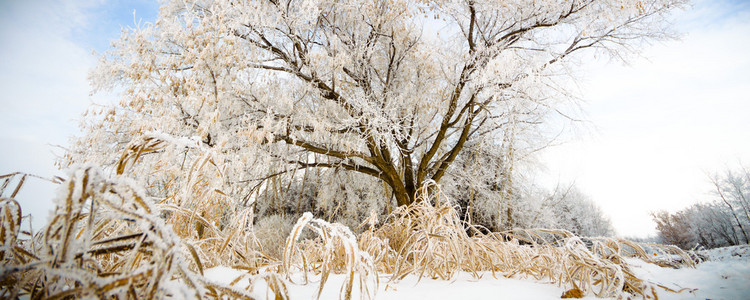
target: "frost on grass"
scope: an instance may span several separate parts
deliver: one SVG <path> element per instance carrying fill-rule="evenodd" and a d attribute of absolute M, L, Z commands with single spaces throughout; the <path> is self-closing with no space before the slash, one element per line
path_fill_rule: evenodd
<path fill-rule="evenodd" d="M 307 212 L 296 222 L 286 242 L 283 258 L 283 266 L 287 279 L 291 279 L 291 274 L 302 271 L 306 282 L 308 277 L 308 272 L 314 272 L 321 275 L 320 283 L 316 296 L 319 299 L 330 273 L 344 273 L 347 277 L 339 293 L 344 298 L 350 300 L 356 283 L 362 298 L 373 298 L 378 284 L 378 278 L 373 260 L 367 252 L 360 250 L 355 236 L 349 228 L 341 224 L 327 222 L 323 220 L 314 218 L 311 213 Z M 317 234 L 318 238 L 314 240 L 308 240 L 304 243 L 299 243 L 299 238 L 305 228 L 308 228 Z M 358 280 L 355 283 L 355 276 Z"/>
<path fill-rule="evenodd" d="M 286 238 L 292 230 L 292 226 L 294 225 L 294 219 L 288 216 L 274 215 L 270 215 L 258 220 L 253 229 L 253 232 L 258 241 L 258 245 L 263 253 L 268 257 L 279 260 L 282 258 L 286 241 Z"/>
<path fill-rule="evenodd" d="M 6 189 L 14 191 L 0 201 L 1 238 L 0 258 L 4 262 L 1 275 L 2 296 L 14 297 L 27 295 L 31 298 L 96 297 L 127 298 L 187 298 L 250 297 L 264 293 L 286 299 L 288 281 L 308 284 L 311 276 L 319 281 L 317 294 L 319 298 L 330 274 L 344 274 L 346 278 L 339 291 L 341 298 L 373 298 L 379 284 L 378 273 L 391 274 L 391 280 L 397 281 L 408 275 L 448 280 L 465 271 L 478 277 L 489 272 L 494 276 L 534 278 L 551 281 L 570 289 L 603 297 L 630 295 L 653 297 L 661 286 L 634 276 L 624 258 L 634 256 L 659 265 L 674 267 L 693 264 L 692 258 L 676 247 L 644 244 L 605 238 L 583 239 L 565 230 L 536 229 L 489 233 L 461 220 L 456 209 L 437 184 L 426 185 L 420 192 L 421 198 L 414 204 L 397 208 L 379 225 L 375 211 L 356 230 L 364 228 L 358 236 L 347 226 L 318 219 L 310 213 L 303 214 L 291 228 L 282 250 L 278 236 L 263 237 L 264 227 L 278 227 L 284 218 L 259 223 L 257 233 L 253 227 L 253 210 L 223 192 L 224 174 L 209 149 L 187 149 L 191 155 L 175 178 L 157 188 L 167 197 L 150 197 L 136 180 L 119 175 L 109 178 L 94 166 L 75 167 L 60 185 L 54 215 L 42 231 L 30 239 L 19 241 L 22 214 L 15 198 L 20 187 L 9 188 L 11 175 L 3 176 L 2 196 Z M 130 150 L 121 156 L 116 173 L 124 173 L 137 164 L 143 154 L 181 146 L 167 138 L 148 137 L 129 146 Z M 226 265 L 244 271 L 228 284 L 215 283 L 204 276 L 204 269 Z"/>
<path fill-rule="evenodd" d="M 517 276 L 548 280 L 571 289 L 581 290 L 585 294 L 592 293 L 600 297 L 609 297 L 627 295 L 638 295 L 645 298 L 655 295 L 659 287 L 635 276 L 623 258 L 635 256 L 650 262 L 673 266 L 690 266 L 694 263 L 687 254 L 676 247 L 657 245 L 643 245 L 624 240 L 606 238 L 582 239 L 564 230 L 533 229 L 484 234 L 477 228 L 460 220 L 455 209 L 440 191 L 439 185 L 426 186 L 422 194 L 426 196 L 415 205 L 399 208 L 382 227 L 364 232 L 360 237 L 360 247 L 371 251 L 380 272 L 391 273 L 396 281 L 410 274 L 436 279 L 450 280 L 459 272 L 468 272 L 478 277 L 487 272 L 497 276 L 513 277 Z M 659 259 L 654 259 L 645 251 L 644 247 L 665 254 Z"/>
<path fill-rule="evenodd" d="M 120 176 L 107 178 L 94 166 L 75 168 L 60 185 L 54 217 L 34 239 L 19 242 L 21 211 L 15 198 L 0 199 L 2 279 L 2 296 L 7 297 L 28 296 L 32 298 L 95 297 L 128 298 L 185 298 L 250 297 L 265 294 L 286 299 L 288 282 L 308 284 L 311 276 L 319 281 L 318 298 L 331 273 L 347 276 L 338 293 L 346 300 L 358 295 L 363 298 L 373 298 L 379 284 L 378 273 L 391 274 L 391 280 L 397 281 L 408 275 L 449 280 L 464 271 L 479 277 L 488 272 L 494 276 L 532 278 L 554 282 L 568 289 L 603 297 L 637 295 L 645 298 L 654 297 L 658 291 L 674 291 L 665 286 L 641 279 L 632 272 L 625 258 L 634 256 L 658 265 L 676 267 L 693 265 L 693 259 L 677 247 L 632 242 L 606 238 L 583 239 L 563 230 L 531 229 L 485 234 L 475 227 L 460 220 L 455 209 L 435 185 L 428 185 L 421 195 L 427 195 L 414 205 L 397 209 L 378 227 L 375 213 L 363 225 L 368 227 L 357 236 L 346 226 L 316 218 L 310 213 L 305 213 L 295 224 L 286 240 L 280 261 L 262 253 L 251 231 L 242 231 L 235 227 L 216 228 L 210 215 L 199 216 L 208 227 L 202 237 L 189 230 L 175 230 L 189 217 L 174 218 L 184 210 L 156 202 L 131 180 Z M 215 283 L 203 276 L 204 269 L 219 265 L 230 266 L 244 271 L 228 284 Z M 251 224 L 252 215 L 241 212 L 230 218 Z M 312 233 L 302 238 L 304 230 Z"/>
<path fill-rule="evenodd" d="M 0 203 L 3 217 L 2 232 L 11 232 L 11 238 L 3 240 L 3 249 L 12 249 L 12 255 L 19 259 L 9 262 L 5 260 L 2 271 L 2 296 L 11 298 L 27 295 L 32 299 L 47 298 L 79 298 L 92 297 L 125 299 L 138 298 L 201 298 L 211 295 L 217 296 L 221 294 L 240 296 L 246 295 L 209 282 L 201 275 L 203 266 L 194 246 L 184 240 L 160 217 L 154 203 L 130 180 L 119 177 L 108 179 L 102 176 L 98 168 L 87 166 L 70 171 L 69 179 L 61 183 L 56 201 L 57 206 L 51 219 L 41 232 L 34 237 L 33 243 L 24 248 L 11 244 L 20 216 L 17 202 L 12 199 L 3 199 Z"/>

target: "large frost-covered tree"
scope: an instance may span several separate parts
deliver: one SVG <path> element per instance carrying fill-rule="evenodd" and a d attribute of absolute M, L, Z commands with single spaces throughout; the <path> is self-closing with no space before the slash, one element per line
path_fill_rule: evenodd
<path fill-rule="evenodd" d="M 510 200 L 514 163 L 530 147 L 520 136 L 539 124 L 568 97 L 558 80 L 572 72 L 574 54 L 586 50 L 616 57 L 629 53 L 651 40 L 669 37 L 665 18 L 673 8 L 681 6 L 684 0 L 588 0 L 348 1 L 308 0 L 228 1 L 165 1 L 156 21 L 124 32 L 91 75 L 97 89 L 115 88 L 123 94 L 118 106 L 93 110 L 100 115 L 86 120 L 87 133 L 70 152 L 68 162 L 85 160 L 114 165 L 118 156 L 111 156 L 144 141 L 162 141 L 178 145 L 168 149 L 141 147 L 136 154 L 148 162 L 150 187 L 172 185 L 188 156 L 207 155 L 222 179 L 212 182 L 222 194 L 245 199 L 260 186 L 268 188 L 281 173 L 294 178 L 309 178 L 307 171 L 349 174 L 346 179 L 360 187 L 350 195 L 384 189 L 381 200 L 395 197 L 397 205 L 412 204 L 424 183 L 454 177 L 452 182 L 471 181 Z M 297 181 L 299 195 L 305 192 L 306 185 Z M 276 182 L 273 187 L 282 193 L 285 184 Z M 147 153 L 160 151 L 158 158 L 149 158 Z M 490 155 L 476 159 L 468 153 Z"/>

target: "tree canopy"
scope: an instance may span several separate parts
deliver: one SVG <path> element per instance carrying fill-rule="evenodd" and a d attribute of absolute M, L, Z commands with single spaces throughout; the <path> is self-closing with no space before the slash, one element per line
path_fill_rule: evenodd
<path fill-rule="evenodd" d="M 574 54 L 587 51 L 618 57 L 637 50 L 644 42 L 670 37 L 665 18 L 682 0 L 411 1 L 401 0 L 379 1 L 205 1 L 165 1 L 156 22 L 125 30 L 91 75 L 96 89 L 117 89 L 123 93 L 119 105 L 91 110 L 96 115 L 85 120 L 86 135 L 78 140 L 66 161 L 92 161 L 115 167 L 119 161 L 110 153 L 123 153 L 117 172 L 124 172 L 128 154 L 144 162 L 132 170 L 150 170 L 149 186 L 168 188 L 182 172 L 187 157 L 204 157 L 216 168 L 217 179 L 205 179 L 219 192 L 238 201 L 249 199 L 282 175 L 289 179 L 288 187 L 312 169 L 325 178 L 347 175 L 347 182 L 396 201 L 399 206 L 412 203 L 425 182 L 442 182 L 449 176 L 458 187 L 462 182 L 475 190 L 479 186 L 503 198 L 513 197 L 513 163 L 537 145 L 525 144 L 522 137 L 537 127 L 569 97 L 559 81 L 575 68 Z M 306 192 L 304 182 L 297 194 Z M 281 191 L 283 183 L 273 185 Z"/>

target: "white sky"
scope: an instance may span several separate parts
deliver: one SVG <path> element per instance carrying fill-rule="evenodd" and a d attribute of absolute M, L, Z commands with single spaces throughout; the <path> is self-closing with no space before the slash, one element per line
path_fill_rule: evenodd
<path fill-rule="evenodd" d="M 577 186 L 599 204 L 610 217 L 619 233 L 625 236 L 643 236 L 655 233 L 648 212 L 659 209 L 675 210 L 710 197 L 705 172 L 717 171 L 738 161 L 750 161 L 750 58 L 750 4 L 736 1 L 696 1 L 694 8 L 679 14 L 676 29 L 684 34 L 683 40 L 660 43 L 645 49 L 642 58 L 632 58 L 628 67 L 619 63 L 593 62 L 582 67 L 585 78 L 580 82 L 587 117 L 595 129 L 580 135 L 570 143 L 549 149 L 542 156 L 550 177 L 565 182 L 575 181 Z M 90 96 L 86 75 L 95 62 L 91 50 L 103 51 L 110 40 L 117 38 L 121 27 L 133 25 L 133 11 L 145 21 L 153 21 L 156 13 L 156 1 L 139 0 L 29 1 L 0 1 L 0 126 L 0 174 L 22 171 L 49 177 L 64 174 L 53 167 L 53 151 L 62 152 L 50 145 L 66 145 L 69 136 L 76 134 L 79 115 L 93 101 L 102 101 L 102 96 Z M 33 180 L 26 184 L 20 198 L 24 212 L 35 215 L 34 227 L 39 228 L 52 206 L 53 188 L 48 184 Z"/>
<path fill-rule="evenodd" d="M 78 0 L 74 1 L 40 0 L 0 0 L 0 129 L 0 174 L 22 171 L 50 178 L 54 175 L 65 175 L 54 167 L 54 153 L 63 153 L 53 145 L 66 145 L 69 137 L 78 133 L 78 121 L 81 114 L 95 99 L 100 103 L 105 96 L 89 96 L 90 90 L 87 79 L 88 69 L 94 66 L 96 59 L 92 54 L 92 50 L 103 51 L 112 39 L 118 37 L 121 27 L 134 25 L 133 9 L 137 9 L 137 16 L 144 16 L 143 20 L 155 20 L 156 2 L 143 0 L 133 1 Z M 39 229 L 53 207 L 54 185 L 35 179 L 28 179 L 18 197 L 24 214 L 32 213 L 34 229 Z"/>
<path fill-rule="evenodd" d="M 594 128 L 573 142 L 549 150 L 542 156 L 551 175 L 563 181 L 572 181 L 602 207 L 612 220 L 619 233 L 624 236 L 640 236 L 655 234 L 655 227 L 649 215 L 649 211 L 662 210 L 675 211 L 696 202 L 712 199 L 706 173 L 713 173 L 742 162 L 750 162 L 750 11 L 750 2 L 696 1 L 694 8 L 680 14 L 675 25 L 683 35 L 681 40 L 658 43 L 644 50 L 641 58 L 631 59 L 630 64 L 594 62 L 583 67 L 589 70 L 581 83 L 585 109 Z"/>

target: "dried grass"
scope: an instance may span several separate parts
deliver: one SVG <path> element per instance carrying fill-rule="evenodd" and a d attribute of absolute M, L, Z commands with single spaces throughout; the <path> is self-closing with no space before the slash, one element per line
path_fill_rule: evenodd
<path fill-rule="evenodd" d="M 359 249 L 356 238 L 349 228 L 337 223 L 330 223 L 320 219 L 313 218 L 312 213 L 306 212 L 296 223 L 286 242 L 283 258 L 283 268 L 288 280 L 293 273 L 302 272 L 307 283 L 308 273 L 312 272 L 321 276 L 318 290 L 315 299 L 319 299 L 330 273 L 346 274 L 346 279 L 340 290 L 341 297 L 348 300 L 352 297 L 356 277 L 360 295 L 362 299 L 373 298 L 378 286 L 378 277 L 373 260 L 368 253 Z M 304 229 L 308 229 L 317 234 L 317 238 L 300 243 L 299 239 Z"/>
<path fill-rule="evenodd" d="M 3 268 L 0 274 L 0 297 L 13 298 L 26 295 L 31 299 L 48 298 L 77 298 L 88 297 L 128 299 L 176 297 L 181 298 L 252 298 L 248 289 L 239 289 L 210 282 L 202 275 L 204 269 L 220 264 L 255 272 L 269 260 L 255 249 L 256 242 L 252 234 L 252 210 L 229 205 L 233 201 L 211 183 L 221 180 L 221 175 L 209 155 L 202 155 L 185 169 L 187 181 L 180 184 L 166 184 L 163 189 L 170 192 L 170 196 L 163 199 L 152 199 L 133 181 L 120 176 L 108 180 L 94 167 L 77 168 L 60 186 L 54 216 L 39 234 L 23 243 L 18 240 L 21 214 L 16 196 L 25 176 L 15 188 L 10 198 L 0 198 L 0 212 Z M 142 140 L 149 146 L 122 157 L 116 172 L 123 173 L 126 165 L 133 165 L 138 157 L 146 152 L 158 151 L 169 143 L 148 138 Z M 283 298 L 287 296 L 284 284 L 272 284 L 268 286 L 275 295 Z M 4 180 L 0 194 L 10 189 L 10 180 L 21 175 L 15 174 L 0 176 Z M 281 282 L 275 274 L 260 276 L 267 282 Z"/>
<path fill-rule="evenodd" d="M 210 154 L 193 149 L 196 158 L 187 164 L 183 174 L 161 187 L 169 196 L 161 199 L 152 199 L 132 181 L 119 176 L 109 180 L 93 167 L 77 168 L 61 185 L 54 216 L 43 230 L 34 237 L 20 229 L 22 214 L 16 198 L 27 175 L 18 173 L 0 176 L 1 184 L 0 197 L 0 260 L 3 266 L 0 276 L 0 296 L 7 298 L 27 296 L 31 299 L 93 297 L 123 299 L 158 298 L 250 298 L 254 287 L 262 282 L 277 299 L 288 299 L 286 281 L 310 281 L 311 277 L 319 278 L 318 298 L 331 273 L 345 274 L 346 279 L 340 290 L 340 298 L 349 299 L 358 294 L 362 298 L 374 298 L 379 283 L 378 273 L 392 274 L 391 280 L 397 281 L 410 274 L 449 281 L 459 272 L 468 272 L 476 276 L 530 277 L 554 282 L 573 292 L 604 297 L 636 295 L 645 298 L 655 298 L 658 290 L 675 291 L 637 277 L 625 261 L 625 257 L 637 257 L 645 261 L 667 267 L 695 266 L 690 254 L 672 246 L 635 243 L 627 240 L 604 238 L 583 239 L 563 230 L 531 229 L 485 234 L 478 228 L 461 220 L 457 212 L 434 183 L 421 191 L 422 198 L 411 206 L 398 208 L 378 227 L 375 213 L 361 225 L 368 227 L 357 237 L 347 226 L 318 219 L 307 213 L 297 220 L 286 240 L 282 254 L 264 254 L 272 245 L 262 245 L 253 233 L 253 211 L 221 191 L 222 171 Z M 170 143 L 150 136 L 131 146 L 118 165 L 117 172 L 122 173 L 145 153 L 163 150 Z M 228 285 L 212 283 L 202 275 L 204 270 L 218 264 L 248 271 Z"/>
<path fill-rule="evenodd" d="M 62 183 L 55 213 L 48 225 L 37 236 L 37 241 L 27 259 L 4 265 L 0 278 L 8 284 L 3 286 L 3 296 L 11 298 L 26 295 L 31 299 L 51 299 L 91 297 L 124 299 L 176 297 L 185 298 L 202 298 L 208 292 L 219 293 L 222 287 L 209 282 L 191 270 L 190 264 L 202 269 L 202 265 L 193 245 L 185 242 L 168 227 L 156 213 L 154 206 L 141 190 L 127 180 L 105 180 L 96 168 L 86 167 L 73 172 L 68 180 Z M 2 228 L 12 230 L 18 223 L 17 201 L 10 199 L 3 199 L 3 211 L 16 210 L 11 219 L 3 219 Z M 187 289 L 171 284 L 176 280 L 184 282 Z"/>
<path fill-rule="evenodd" d="M 479 278 L 488 271 L 494 276 L 523 276 L 546 280 L 601 297 L 619 296 L 626 293 L 648 298 L 654 297 L 658 285 L 647 282 L 635 276 L 625 261 L 624 257 L 636 257 L 665 267 L 694 266 L 693 261 L 687 253 L 673 246 L 649 244 L 643 245 L 624 240 L 605 238 L 597 238 L 585 242 L 568 231 L 542 229 L 516 230 L 508 232 L 485 234 L 474 226 L 461 221 L 456 210 L 441 193 L 438 185 L 431 185 L 422 190 L 423 198 L 414 205 L 397 209 L 386 223 L 378 229 L 364 232 L 360 238 L 360 247 L 369 251 L 374 258 L 379 271 L 385 273 L 392 273 L 396 281 L 410 274 L 436 279 L 449 280 L 458 272 L 468 272 Z M 658 260 L 648 254 L 644 247 L 662 254 Z"/>

